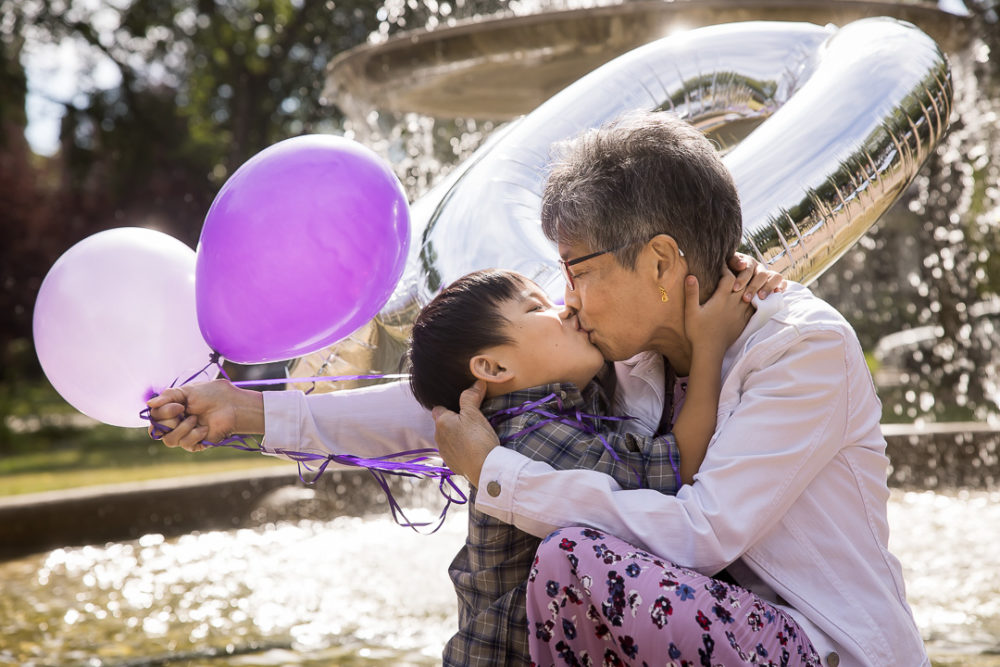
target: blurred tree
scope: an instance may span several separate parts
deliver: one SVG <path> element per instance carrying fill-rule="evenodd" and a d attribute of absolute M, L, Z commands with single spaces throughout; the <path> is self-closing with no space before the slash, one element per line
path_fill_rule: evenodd
<path fill-rule="evenodd" d="M 4 0 L 0 12 L 3 66 L 0 76 L 0 118 L 3 124 L 0 169 L 0 264 L 2 268 L 2 351 L 12 339 L 30 336 L 30 312 L 42 277 L 59 255 L 80 239 L 107 228 L 129 225 L 153 226 L 195 246 L 202 221 L 215 192 L 229 174 L 252 154 L 279 140 L 307 132 L 336 130 L 342 118 L 335 107 L 320 105 L 326 63 L 337 53 L 364 41 L 377 26 L 376 5 L 369 0 L 141 0 L 94 3 L 81 0 Z M 64 107 L 58 156 L 47 161 L 33 155 L 24 140 L 26 79 L 22 60 L 26 39 L 37 45 L 73 45 L 84 61 L 113 63 L 121 78 L 116 87 L 100 87 L 83 74 L 71 99 L 58 100 Z"/>
<path fill-rule="evenodd" d="M 47 236 L 45 231 L 50 209 L 39 180 L 39 173 L 24 135 L 27 82 L 20 58 L 24 43 L 20 18 L 4 7 L 0 19 L 5 38 L 0 45 L 0 173 L 0 336 L 0 382 L 15 370 L 8 343 L 11 338 L 22 335 L 30 324 L 30 314 L 35 292 L 47 267 L 46 254 L 42 250 Z"/>

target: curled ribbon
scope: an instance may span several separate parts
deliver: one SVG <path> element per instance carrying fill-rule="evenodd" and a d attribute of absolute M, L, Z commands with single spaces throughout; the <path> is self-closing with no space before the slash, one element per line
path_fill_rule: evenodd
<path fill-rule="evenodd" d="M 568 409 L 563 405 L 562 397 L 553 392 L 542 398 L 496 412 L 488 420 L 494 428 L 516 416 L 530 411 L 543 418 L 532 425 L 501 439 L 501 444 L 520 437 L 553 422 L 565 424 L 579 429 L 591 435 L 598 437 L 603 446 L 617 463 L 624 463 L 599 430 L 598 425 L 600 421 L 625 421 L 633 418 L 629 416 L 615 416 L 595 415 L 582 412 L 579 408 Z M 669 460 L 679 489 L 682 483 L 678 465 L 672 455 Z M 628 465 L 636 477 L 638 488 L 644 487 L 641 475 L 635 468 Z M 553 400 L 556 404 L 556 410 L 552 411 L 543 407 Z"/>
<path fill-rule="evenodd" d="M 244 435 L 232 435 L 218 442 L 204 440 L 201 444 L 211 447 L 227 447 L 240 450 L 280 455 L 298 463 L 300 481 L 308 485 L 315 484 L 331 463 L 366 469 L 385 493 L 393 519 L 397 524 L 416 530 L 435 524 L 429 535 L 441 528 L 450 506 L 468 503 L 468 498 L 453 479 L 456 473 L 445 466 L 432 463 L 438 456 L 438 450 L 429 448 L 410 450 L 372 458 L 343 454 L 306 452 L 282 448 L 267 450 L 260 444 L 250 442 Z M 621 459 L 597 428 L 600 421 L 626 421 L 632 417 L 594 415 L 565 407 L 560 396 L 552 392 L 546 397 L 497 412 L 488 419 L 494 427 L 518 415 L 533 411 L 543 418 L 538 422 L 502 439 L 501 444 L 531 432 L 549 423 L 558 422 L 571 426 L 598 437 L 605 448 L 617 462 L 622 463 Z M 423 479 L 437 479 L 439 492 L 446 501 L 435 522 L 415 522 L 410 520 L 392 493 L 386 474 Z M 380 374 L 298 378 L 287 378 L 232 382 L 222 366 L 219 354 L 213 352 L 207 365 L 179 384 L 186 385 L 213 365 L 217 366 L 221 375 L 236 386 L 256 386 L 303 382 L 403 378 L 405 374 Z M 149 407 L 140 411 L 140 417 L 150 422 L 152 438 L 160 439 L 171 429 L 153 420 Z M 671 466 L 680 486 L 680 473 L 676 462 L 670 457 Z M 643 486 L 641 474 L 630 465 L 639 486 Z M 554 411 L 543 406 L 554 400 L 557 406 Z M 169 387 L 179 386 L 176 380 Z M 308 479 L 303 471 L 312 473 Z"/>
<path fill-rule="evenodd" d="M 211 447 L 227 447 L 240 450 L 280 455 L 297 463 L 300 481 L 308 485 L 315 484 L 331 463 L 367 469 L 386 495 L 393 520 L 400 525 L 415 530 L 435 525 L 428 535 L 435 532 L 442 526 L 448 510 L 453 504 L 460 505 L 468 502 L 468 498 L 453 479 L 455 473 L 445 466 L 431 463 L 439 452 L 435 449 L 415 449 L 372 458 L 341 454 L 306 452 L 282 448 L 267 450 L 260 444 L 249 441 L 245 436 L 236 434 L 217 442 L 204 440 L 201 444 Z M 390 490 L 387 474 L 426 479 L 437 479 L 439 491 L 446 502 L 435 522 L 416 522 L 409 519 Z M 199 376 L 213 365 L 217 366 L 221 375 L 235 386 L 255 386 L 305 382 L 400 378 L 408 376 L 401 374 L 381 374 L 257 380 L 233 382 L 222 367 L 220 353 L 214 352 L 206 366 L 182 382 L 174 381 L 169 387 L 185 385 Z M 160 439 L 171 429 L 153 420 L 149 407 L 140 411 L 140 417 L 150 422 L 152 438 Z M 308 479 L 304 471 L 312 474 Z"/>

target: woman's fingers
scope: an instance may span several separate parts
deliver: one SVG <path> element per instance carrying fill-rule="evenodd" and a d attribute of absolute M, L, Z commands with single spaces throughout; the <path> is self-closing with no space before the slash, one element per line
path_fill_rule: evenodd
<path fill-rule="evenodd" d="M 154 410 L 165 406 L 168 404 L 182 404 L 186 403 L 186 395 L 183 389 L 179 387 L 167 388 L 159 394 L 153 397 L 147 402 L 147 406 Z"/>
<path fill-rule="evenodd" d="M 200 443 L 207 437 L 207 428 L 202 426 L 198 426 L 198 418 L 195 416 L 189 416 L 182 421 L 168 433 L 163 436 L 162 440 L 165 445 L 169 447 L 179 447 L 191 452 L 195 452 L 202 451 L 206 446 Z"/>
<path fill-rule="evenodd" d="M 177 427 L 181 422 L 181 417 L 163 418 L 156 418 L 151 415 L 153 422 L 147 429 L 150 437 L 155 440 L 160 440 L 168 433 Z"/>
<path fill-rule="evenodd" d="M 186 394 L 179 388 L 169 388 L 148 400 L 149 416 L 151 424 L 147 431 L 152 439 L 161 440 L 170 447 L 176 447 L 176 444 L 170 444 L 176 440 L 176 436 L 169 435 L 180 425 L 185 413 Z"/>
<path fill-rule="evenodd" d="M 185 411 L 185 404 L 174 402 L 161 403 L 158 408 L 150 406 L 150 416 L 152 420 L 164 424 L 168 421 L 182 416 Z"/>

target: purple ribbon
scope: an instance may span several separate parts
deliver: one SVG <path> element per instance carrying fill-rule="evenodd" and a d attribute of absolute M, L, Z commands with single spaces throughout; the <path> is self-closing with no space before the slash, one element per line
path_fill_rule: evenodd
<path fill-rule="evenodd" d="M 571 409 L 565 408 L 561 396 L 553 392 L 537 401 L 528 401 L 520 405 L 498 411 L 488 419 L 493 427 L 527 412 L 532 412 L 544 418 L 534 424 L 501 439 L 501 444 L 522 436 L 553 422 L 557 422 L 571 426 L 598 437 L 603 446 L 617 463 L 623 463 L 619 456 L 598 429 L 600 421 L 624 421 L 634 419 L 629 416 L 615 416 L 595 415 L 582 412 L 578 407 Z M 628 465 L 636 477 L 638 487 L 643 488 L 641 475 L 635 468 Z M 554 412 L 542 407 L 554 399 L 557 408 Z M 679 475 L 677 466 L 672 457 L 670 461 L 675 474 Z"/>
<path fill-rule="evenodd" d="M 217 442 L 201 441 L 201 444 L 211 447 L 226 447 L 246 451 L 277 454 L 297 462 L 300 481 L 311 486 L 322 476 L 331 462 L 342 465 L 367 469 L 386 495 L 393 519 L 397 524 L 421 532 L 418 528 L 424 528 L 435 523 L 410 521 L 390 490 L 386 474 L 425 479 L 437 479 L 439 491 L 446 501 L 430 534 L 441 528 L 451 504 L 465 504 L 469 499 L 454 481 L 455 473 L 445 466 L 428 463 L 440 453 L 435 449 L 417 449 L 371 458 L 348 455 L 307 452 L 285 449 L 265 450 L 261 445 L 249 442 L 243 435 L 234 435 Z M 220 362 L 220 356 L 217 352 L 212 354 L 207 365 L 179 384 L 188 384 L 215 364 L 220 374 L 236 386 L 253 386 L 305 382 L 400 378 L 408 376 L 402 374 L 337 376 L 276 379 L 232 382 Z M 151 422 L 153 439 L 160 439 L 172 430 L 152 419 L 148 406 L 140 412 L 140 417 Z M 308 480 L 302 470 L 313 474 Z M 169 387 L 179 386 L 176 379 Z"/>
<path fill-rule="evenodd" d="M 313 377 L 306 377 L 266 379 L 241 381 L 232 382 L 233 385 L 237 387 L 279 385 L 281 384 L 328 381 L 359 380 L 380 379 L 399 379 L 408 378 L 409 374 L 371 374 L 369 375 L 331 376 Z"/>

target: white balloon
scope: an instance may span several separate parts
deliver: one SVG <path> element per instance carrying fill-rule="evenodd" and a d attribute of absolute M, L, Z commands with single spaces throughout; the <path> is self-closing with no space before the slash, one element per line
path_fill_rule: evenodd
<path fill-rule="evenodd" d="M 176 382 L 183 382 L 208 364 L 212 351 L 199 332 L 195 302 L 195 251 L 169 235 L 143 228 L 118 228 L 94 234 L 71 247 L 54 264 L 43 281 L 36 300 L 33 321 L 34 345 L 43 370 L 53 386 L 66 401 L 88 416 L 111 425 L 133 427 L 148 425 L 139 415 L 149 397 Z M 215 378 L 215 365 L 196 379 L 200 381 Z"/>

